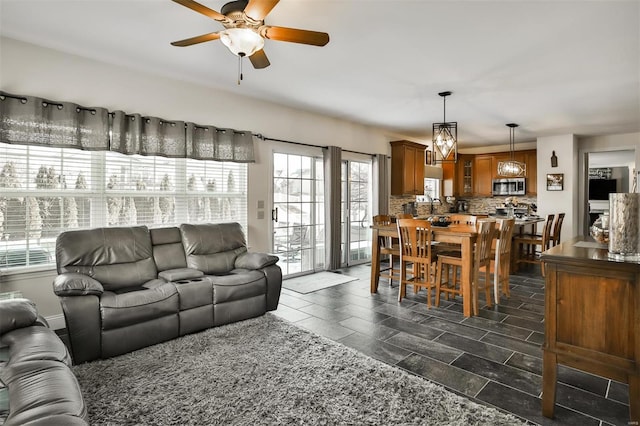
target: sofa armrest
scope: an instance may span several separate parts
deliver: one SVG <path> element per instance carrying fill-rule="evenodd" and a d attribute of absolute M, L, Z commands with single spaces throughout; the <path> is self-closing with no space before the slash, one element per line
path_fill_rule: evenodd
<path fill-rule="evenodd" d="M 94 295 L 99 296 L 104 292 L 104 288 L 100 282 L 86 275 L 78 273 L 63 273 L 56 277 L 53 284 L 55 294 L 59 296 L 77 296 Z"/>
<path fill-rule="evenodd" d="M 277 256 L 271 255 L 264 253 L 252 253 L 246 252 L 241 254 L 236 258 L 235 263 L 235 268 L 242 269 L 246 269 L 253 270 L 262 269 L 268 266 L 273 265 L 277 263 L 279 259 Z"/>
<path fill-rule="evenodd" d="M 13 299 L 7 299 L 0 301 L 0 311 L 2 319 L 0 322 L 0 335 L 4 334 L 9 331 L 16 329 L 30 326 L 34 324 L 38 317 L 36 306 L 32 301 L 24 298 L 17 298 Z"/>
<path fill-rule="evenodd" d="M 204 272 L 191 268 L 179 268 L 175 269 L 171 269 L 163 271 L 158 274 L 159 277 L 168 282 L 180 280 L 190 279 L 197 278 L 204 276 Z"/>

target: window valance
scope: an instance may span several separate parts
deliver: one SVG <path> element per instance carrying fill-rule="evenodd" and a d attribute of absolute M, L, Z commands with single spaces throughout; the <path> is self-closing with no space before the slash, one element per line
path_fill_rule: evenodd
<path fill-rule="evenodd" d="M 139 114 L 129 114 L 122 111 L 109 112 L 106 108 L 93 107 L 89 108 L 72 103 L 55 101 L 29 96 L 21 96 L 0 92 L 0 142 L 14 144 L 39 145 L 55 147 L 113 151 L 128 154 L 155 155 L 176 158 L 239 162 L 254 162 L 253 136 L 251 132 L 200 125 L 188 122 L 167 120 L 155 117 L 146 117 Z"/>

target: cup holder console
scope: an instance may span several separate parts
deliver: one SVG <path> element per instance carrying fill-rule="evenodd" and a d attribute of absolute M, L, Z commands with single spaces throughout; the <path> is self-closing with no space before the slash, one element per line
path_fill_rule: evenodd
<path fill-rule="evenodd" d="M 186 284 L 203 281 L 203 278 L 194 278 L 192 279 L 187 279 L 174 281 L 175 284 Z"/>

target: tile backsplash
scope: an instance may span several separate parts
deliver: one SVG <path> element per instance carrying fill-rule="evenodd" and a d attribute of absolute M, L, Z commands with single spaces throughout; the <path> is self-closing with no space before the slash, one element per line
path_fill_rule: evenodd
<path fill-rule="evenodd" d="M 468 212 L 474 214 L 486 214 L 495 213 L 496 207 L 502 207 L 507 196 L 495 196 L 493 197 L 468 197 L 464 198 L 468 206 Z M 391 196 L 389 203 L 389 214 L 395 215 L 403 212 L 402 205 L 407 203 L 416 201 L 416 196 Z M 444 214 L 449 213 L 450 208 L 455 207 L 455 205 L 449 204 L 444 201 L 443 202 L 434 204 L 434 214 Z M 430 203 L 416 203 L 417 216 L 430 216 Z M 518 205 L 523 207 L 527 205 L 536 204 L 537 197 L 517 196 Z"/>

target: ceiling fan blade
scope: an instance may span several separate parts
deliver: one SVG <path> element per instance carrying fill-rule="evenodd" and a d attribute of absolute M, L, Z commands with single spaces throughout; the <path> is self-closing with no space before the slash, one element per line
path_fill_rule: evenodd
<path fill-rule="evenodd" d="M 280 0 L 250 0 L 244 10 L 245 14 L 252 19 L 258 21 L 262 21 L 266 16 L 275 6 Z"/>
<path fill-rule="evenodd" d="M 260 33 L 267 39 L 312 45 L 319 46 L 325 46 L 329 41 L 329 36 L 327 33 L 305 30 L 274 26 L 263 26 Z"/>
<path fill-rule="evenodd" d="M 190 46 L 196 44 L 213 40 L 216 40 L 220 38 L 220 35 L 218 32 L 216 32 L 205 34 L 178 41 L 172 42 L 171 45 L 181 47 Z"/>
<path fill-rule="evenodd" d="M 217 21 L 226 21 L 228 18 L 220 13 L 213 10 L 195 1 L 191 0 L 172 0 L 175 2 L 195 11 Z"/>
<path fill-rule="evenodd" d="M 270 63 L 263 49 L 257 51 L 252 55 L 249 58 L 254 68 L 259 69 L 265 68 L 269 66 L 271 64 Z"/>

